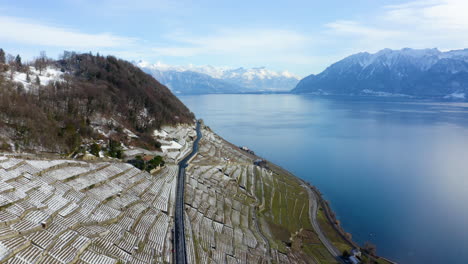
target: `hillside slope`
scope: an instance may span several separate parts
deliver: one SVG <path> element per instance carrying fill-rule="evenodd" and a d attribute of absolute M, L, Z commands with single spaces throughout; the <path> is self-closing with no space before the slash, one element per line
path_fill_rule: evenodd
<path fill-rule="evenodd" d="M 106 57 L 66 52 L 61 60 L 48 60 L 42 68 L 44 72 L 59 72 L 55 79 L 51 79 L 46 83 L 40 83 L 47 78 L 33 67 L 12 62 L 0 65 L 0 141 L 2 148 L 7 149 L 61 152 L 69 152 L 75 150 L 83 141 L 110 137 L 122 140 L 131 137 L 134 143 L 143 142 L 148 143 L 152 132 L 163 125 L 172 125 L 193 122 L 194 115 L 173 95 L 169 89 L 130 63 L 111 56 Z M 29 81 L 22 81 L 18 78 L 24 75 Z"/>

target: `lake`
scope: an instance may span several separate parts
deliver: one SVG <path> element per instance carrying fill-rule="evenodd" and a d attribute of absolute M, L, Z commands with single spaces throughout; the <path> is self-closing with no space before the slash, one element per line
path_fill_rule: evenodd
<path fill-rule="evenodd" d="M 377 244 L 377 253 L 400 263 L 468 263 L 468 103 L 430 102 L 372 98 L 334 97 L 318 97 L 302 95 L 278 94 L 274 95 L 214 95 L 180 96 L 181 100 L 200 118 L 223 138 L 237 145 L 247 146 L 263 157 L 281 166 L 318 187 L 333 208 L 346 231 L 351 233 L 355 241 L 362 244 L 367 241 Z"/>

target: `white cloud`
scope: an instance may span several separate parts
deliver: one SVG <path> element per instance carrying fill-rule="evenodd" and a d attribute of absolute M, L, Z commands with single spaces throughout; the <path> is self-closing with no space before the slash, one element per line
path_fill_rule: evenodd
<path fill-rule="evenodd" d="M 361 50 L 373 51 L 384 48 L 401 48 L 405 47 L 422 48 L 426 48 L 437 47 L 441 49 L 458 49 L 468 47 L 468 16 L 465 14 L 468 9 L 468 1 L 464 0 L 439 0 L 435 1 L 413 1 L 398 5 L 385 6 L 381 11 L 374 16 L 367 17 L 366 21 L 337 21 L 327 24 L 328 33 L 335 36 L 347 38 L 349 45 Z"/>
<path fill-rule="evenodd" d="M 156 55 L 182 58 L 195 56 L 220 57 L 226 60 L 262 65 L 268 64 L 285 65 L 289 68 L 303 69 L 306 64 L 314 72 L 318 72 L 337 60 L 356 52 L 364 51 L 375 52 L 384 48 L 400 49 L 405 47 L 416 48 L 432 48 L 436 47 L 442 50 L 468 48 L 468 15 L 465 14 L 468 9 L 468 0 L 428 0 L 426 1 L 410 1 L 403 4 L 383 6 L 379 9 L 369 13 L 361 19 L 353 20 L 338 20 L 326 23 L 319 29 L 310 28 L 310 32 L 269 28 L 245 28 L 222 30 L 201 35 L 192 36 L 186 33 L 172 35 L 167 38 L 168 42 L 153 49 Z"/>
<path fill-rule="evenodd" d="M 385 17 L 389 22 L 397 23 L 399 25 L 411 24 L 412 25 L 419 29 L 427 29 L 432 28 L 436 30 L 468 30 L 468 16 L 466 16 L 466 12 L 468 9 L 468 2 L 464 0 L 441 0 L 437 1 L 428 1 L 424 2 L 420 1 L 414 2 L 410 2 L 404 5 L 387 6 L 388 11 Z"/>
<path fill-rule="evenodd" d="M 191 62 L 251 66 L 265 66 L 278 69 L 284 68 L 293 69 L 304 75 L 309 71 L 318 73 L 331 63 L 355 52 L 364 51 L 374 52 L 384 48 L 398 49 L 403 47 L 420 48 L 459 49 L 468 47 L 468 17 L 465 13 L 468 8 L 468 0 L 429 0 L 427 1 L 410 1 L 403 4 L 383 6 L 379 9 L 367 13 L 365 17 L 352 20 L 345 18 L 316 26 L 312 25 L 306 29 L 277 28 L 273 26 L 232 28 L 214 30 L 210 27 L 205 27 L 202 34 L 187 30 L 202 30 L 178 23 L 161 26 L 167 32 L 171 33 L 160 38 L 160 31 L 157 40 L 134 39 L 109 33 L 90 33 L 59 26 L 11 17 L 0 16 L 0 42 L 5 42 L 79 50 L 83 51 L 96 50 L 110 54 L 116 54 L 127 59 L 162 59 L 180 63 Z M 137 4 L 122 0 L 104 0 L 88 11 L 119 16 L 123 14 L 140 13 L 150 10 L 172 15 L 172 10 L 184 10 L 182 2 L 177 2 L 181 8 L 174 6 L 174 1 L 166 0 L 136 0 Z M 76 7 L 87 7 L 92 4 L 92 0 L 67 0 L 77 3 Z M 187 32 L 176 32 L 181 28 Z"/>
<path fill-rule="evenodd" d="M 6 41 L 21 44 L 55 47 L 59 47 L 67 49 L 85 49 L 119 47 L 122 46 L 131 45 L 135 40 L 131 38 L 122 37 L 107 33 L 92 34 L 79 32 L 68 28 L 48 25 L 22 19 L 11 17 L 0 16 L 0 41 Z"/>
<path fill-rule="evenodd" d="M 101 16 L 116 17 L 140 15 L 144 13 L 158 14 L 158 16 L 169 14 L 171 15 L 179 14 L 184 12 L 187 4 L 180 1 L 162 0 L 106 0 L 66 0 L 73 4 L 76 8 L 80 8 L 84 12 L 97 14 Z"/>
<path fill-rule="evenodd" d="M 202 55 L 222 56 L 242 58 L 252 61 L 256 61 L 259 65 L 263 65 L 273 61 L 278 62 L 297 62 L 303 64 L 305 56 L 304 51 L 311 42 L 311 39 L 305 35 L 291 30 L 275 29 L 226 29 L 202 36 L 191 36 L 185 33 L 179 33 L 166 36 L 170 44 L 153 48 L 153 51 L 158 55 L 163 56 L 186 57 Z"/>
<path fill-rule="evenodd" d="M 164 47 L 158 47 L 152 48 L 152 51 L 156 53 L 157 55 L 175 57 L 188 57 L 203 54 L 204 51 L 202 47 L 190 47 L 170 46 L 166 46 Z"/>
<path fill-rule="evenodd" d="M 329 29 L 333 30 L 334 33 L 360 36 L 376 38 L 383 38 L 398 37 L 402 35 L 402 32 L 395 30 L 389 30 L 363 25 L 355 21 L 341 20 L 337 21 L 324 25 Z"/>

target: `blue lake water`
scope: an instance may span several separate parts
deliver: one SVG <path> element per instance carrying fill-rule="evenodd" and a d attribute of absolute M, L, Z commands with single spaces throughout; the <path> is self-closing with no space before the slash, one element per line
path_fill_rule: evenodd
<path fill-rule="evenodd" d="M 181 100 L 200 118 L 220 135 L 234 144 L 248 146 L 261 156 L 281 166 L 318 187 L 332 206 L 346 231 L 352 234 L 354 240 L 360 243 L 370 241 L 377 245 L 377 253 L 401 263 L 468 263 L 468 103 L 449 103 L 398 101 L 356 98 L 323 98 L 308 96 L 280 94 L 276 95 L 218 95 L 180 96 Z"/>

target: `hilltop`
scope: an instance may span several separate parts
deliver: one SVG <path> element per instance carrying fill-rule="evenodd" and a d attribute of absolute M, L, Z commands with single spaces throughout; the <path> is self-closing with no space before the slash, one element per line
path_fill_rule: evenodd
<path fill-rule="evenodd" d="M 65 52 L 60 60 L 53 60 L 43 56 L 30 63 L 23 64 L 19 55 L 13 60 L 0 60 L 0 144 L 4 150 L 21 151 L 36 151 L 62 153 L 75 152 L 84 143 L 102 139 L 111 139 L 133 145 L 142 145 L 152 148 L 159 148 L 159 143 L 152 139 L 151 135 L 154 130 L 164 125 L 174 125 L 193 122 L 194 116 L 172 93 L 169 89 L 130 63 L 113 57 L 69 52 Z"/>

